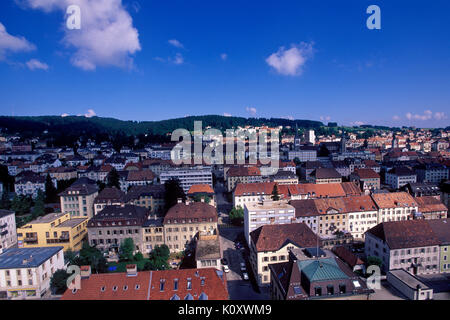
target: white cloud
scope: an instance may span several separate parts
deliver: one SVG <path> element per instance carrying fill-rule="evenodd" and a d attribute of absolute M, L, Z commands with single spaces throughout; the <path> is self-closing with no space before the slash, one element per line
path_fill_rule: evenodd
<path fill-rule="evenodd" d="M 45 71 L 49 69 L 49 67 L 47 64 L 36 59 L 32 59 L 27 62 L 26 61 L 26 65 L 30 70 L 34 71 L 35 70 L 45 70 Z"/>
<path fill-rule="evenodd" d="M 331 119 L 331 117 L 329 116 L 320 116 L 320 120 L 323 121 L 330 121 Z"/>
<path fill-rule="evenodd" d="M 255 116 L 257 112 L 257 109 L 253 107 L 246 107 L 246 111 L 252 115 L 253 116 Z"/>
<path fill-rule="evenodd" d="M 443 112 L 437 112 L 434 114 L 434 118 L 437 120 L 440 120 L 447 119 L 447 117 L 445 113 Z"/>
<path fill-rule="evenodd" d="M 170 39 L 172 40 L 168 40 L 168 43 L 173 46 L 177 48 L 184 48 L 183 44 L 179 41 L 175 39 Z"/>
<path fill-rule="evenodd" d="M 169 60 L 173 63 L 177 65 L 180 65 L 184 63 L 184 59 L 182 55 L 183 54 L 177 53 L 175 56 L 175 58 L 170 58 Z"/>
<path fill-rule="evenodd" d="M 63 113 L 62 115 L 61 113 L 61 117 L 64 117 L 62 118 L 67 117 L 70 115 L 67 113 Z"/>
<path fill-rule="evenodd" d="M 133 55 L 137 52 L 141 50 L 138 31 L 133 25 L 133 20 L 122 4 L 122 0 L 23 0 L 30 8 L 43 10 L 45 12 L 49 12 L 57 10 L 65 11 L 69 5 L 78 5 L 81 9 L 81 30 L 68 30 L 64 25 L 65 35 L 62 42 L 69 48 L 76 48 L 71 58 L 71 64 L 84 70 L 94 70 L 99 66 L 112 66 L 124 68 L 133 68 Z"/>
<path fill-rule="evenodd" d="M 436 112 L 434 113 L 430 110 L 425 110 L 423 114 L 413 114 L 410 112 L 406 113 L 406 118 L 411 121 L 412 120 L 424 121 L 433 119 L 433 118 L 438 121 L 440 120 L 447 119 L 447 117 L 445 113 L 443 112 Z"/>
<path fill-rule="evenodd" d="M 350 125 L 355 126 L 360 126 L 365 124 L 364 122 L 360 121 L 353 121 L 355 122 L 350 122 Z"/>
<path fill-rule="evenodd" d="M 227 117 L 231 117 L 232 115 L 229 113 L 225 113 L 227 112 L 223 113 L 223 116 Z"/>
<path fill-rule="evenodd" d="M 304 65 L 314 54 L 313 43 L 308 43 L 302 42 L 298 45 L 292 45 L 290 49 L 286 50 L 285 47 L 281 47 L 277 52 L 272 54 L 266 59 L 266 63 L 271 67 L 277 72 L 282 75 L 297 76 L 302 74 Z"/>
<path fill-rule="evenodd" d="M 401 120 L 399 119 L 401 118 L 397 115 L 395 115 L 391 118 L 395 121 Z"/>
<path fill-rule="evenodd" d="M 294 117 L 290 115 L 289 116 L 285 116 L 281 117 L 282 119 L 293 120 L 294 120 Z"/>
<path fill-rule="evenodd" d="M 228 56 L 226 53 L 222 53 L 220 56 L 223 61 L 227 60 Z"/>
<path fill-rule="evenodd" d="M 35 50 L 36 48 L 35 46 L 23 37 L 19 36 L 14 36 L 8 33 L 5 26 L 0 22 L 0 60 L 5 58 L 5 57 L 8 52 L 27 52 Z"/>
<path fill-rule="evenodd" d="M 83 115 L 87 118 L 95 117 L 96 115 L 95 111 L 93 109 L 89 109 L 85 115 Z"/>

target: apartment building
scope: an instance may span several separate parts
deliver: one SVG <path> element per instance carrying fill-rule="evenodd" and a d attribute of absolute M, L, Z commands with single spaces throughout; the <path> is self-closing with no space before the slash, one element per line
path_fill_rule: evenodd
<path fill-rule="evenodd" d="M 14 300 L 31 299 L 39 299 L 50 296 L 50 279 L 55 272 L 60 269 L 65 269 L 63 251 L 63 247 L 59 246 L 53 247 L 21 248 L 9 248 L 0 255 L 0 298 L 5 298 Z"/>
<path fill-rule="evenodd" d="M 389 271 L 395 269 L 404 269 L 414 275 L 439 273 L 439 250 L 441 241 L 439 240 L 426 220 L 406 220 L 400 221 L 382 222 L 366 232 L 365 241 L 365 253 L 367 257 L 373 256 L 381 259 L 383 263 L 382 270 L 387 273 Z"/>
<path fill-rule="evenodd" d="M 417 174 L 417 182 L 434 183 L 439 184 L 443 180 L 449 180 L 449 168 L 443 164 L 433 163 L 428 164 L 423 164 L 416 167 L 415 170 Z"/>
<path fill-rule="evenodd" d="M 298 176 L 296 174 L 289 171 L 278 171 L 277 173 L 269 177 L 272 182 L 278 183 L 276 184 L 280 185 L 287 185 L 298 184 L 299 182 Z"/>
<path fill-rule="evenodd" d="M 395 192 L 393 193 L 385 193 L 371 194 L 372 198 L 377 206 L 378 210 L 378 224 L 383 222 L 394 221 L 409 220 L 413 219 L 415 215 L 418 211 L 418 207 L 417 203 L 412 196 L 405 192 Z"/>
<path fill-rule="evenodd" d="M 82 244 L 87 235 L 87 218 L 72 218 L 69 213 L 52 213 L 45 216 L 39 217 L 36 219 L 17 229 L 17 233 L 18 247 L 23 248 L 50 247 L 55 246 L 62 246 L 66 252 L 68 250 L 77 251 L 82 248 Z"/>
<path fill-rule="evenodd" d="M 152 171 L 147 169 L 148 170 L 141 170 L 137 171 L 133 170 L 126 172 L 126 178 L 120 180 L 120 187 L 123 192 L 127 192 L 128 189 L 133 186 L 144 186 L 154 184 L 156 181 L 156 176 Z"/>
<path fill-rule="evenodd" d="M 145 186 L 133 186 L 128 192 L 125 197 L 125 203 L 138 206 L 143 207 L 149 210 L 150 214 L 162 215 L 164 210 L 165 202 L 164 198 L 165 194 L 165 189 L 164 185 L 149 185 Z"/>
<path fill-rule="evenodd" d="M 222 263 L 221 265 L 222 253 L 219 235 L 217 234 L 212 235 L 208 234 L 200 233 L 199 238 L 196 245 L 195 252 L 195 259 L 197 268 L 208 268 L 213 267 L 219 270 L 222 270 Z"/>
<path fill-rule="evenodd" d="M 30 196 L 33 198 L 37 197 L 39 191 L 45 192 L 45 184 L 46 178 L 42 176 L 28 174 L 21 177 L 16 178 L 16 181 L 14 185 L 16 195 Z"/>
<path fill-rule="evenodd" d="M 70 213 L 72 217 L 84 217 L 91 218 L 95 215 L 94 212 L 94 203 L 95 199 L 98 195 L 98 189 L 97 185 L 90 180 L 86 178 L 80 178 L 68 188 L 63 192 L 59 194 L 60 198 L 61 210 L 64 213 Z"/>
<path fill-rule="evenodd" d="M 342 183 L 342 175 L 333 168 L 318 168 L 311 173 L 310 178 L 310 183 L 321 184 L 338 183 Z"/>
<path fill-rule="evenodd" d="M 78 178 L 77 177 L 77 171 L 75 168 L 63 167 L 57 167 L 55 168 L 49 168 L 47 171 L 51 178 L 56 180 L 57 181 L 64 181 L 74 179 Z"/>
<path fill-rule="evenodd" d="M 17 243 L 17 235 L 16 228 L 15 211 L 3 210 L 0 209 L 0 254 L 5 250 L 16 245 Z"/>
<path fill-rule="evenodd" d="M 253 230 L 250 234 L 250 240 L 249 244 L 250 254 L 249 258 L 253 271 L 256 276 L 257 280 L 259 286 L 270 285 L 270 275 L 269 264 L 288 261 L 290 252 L 294 249 L 311 248 L 320 245 L 320 240 L 305 223 L 293 223 L 291 224 L 265 225 Z"/>
<path fill-rule="evenodd" d="M 112 205 L 120 205 L 124 203 L 126 194 L 122 191 L 118 189 L 115 187 L 110 187 L 112 188 L 107 187 L 101 191 L 95 199 L 94 202 L 94 215 L 97 215 L 104 207 Z"/>
<path fill-rule="evenodd" d="M 439 251 L 439 273 L 450 273 L 450 219 L 440 219 L 438 220 L 427 220 L 428 224 L 440 242 Z"/>
<path fill-rule="evenodd" d="M 184 204 L 180 201 L 170 209 L 164 217 L 163 223 L 164 227 L 165 243 L 172 252 L 179 252 L 191 247 L 198 237 L 200 233 L 208 234 L 212 235 L 217 234 L 218 230 L 217 221 L 218 223 L 218 215 L 215 207 L 203 202 L 191 202 L 187 200 Z"/>
<path fill-rule="evenodd" d="M 395 189 L 399 189 L 409 183 L 416 183 L 417 181 L 417 176 L 412 170 L 407 167 L 396 167 L 387 171 L 385 175 L 385 181 L 391 188 Z"/>
<path fill-rule="evenodd" d="M 95 216 L 90 219 L 87 226 L 89 242 L 91 246 L 95 246 L 101 250 L 107 252 L 112 252 L 117 253 L 122 242 L 127 238 L 132 238 L 136 248 L 134 249 L 144 252 L 143 243 L 143 226 L 148 217 L 148 210 L 142 207 L 122 204 L 118 206 L 115 205 L 107 206 Z"/>
<path fill-rule="evenodd" d="M 369 169 L 363 168 L 361 169 L 355 169 L 355 171 L 350 175 L 350 179 L 351 181 L 355 181 L 359 183 L 363 190 L 368 191 L 379 190 L 380 188 L 380 175 L 372 169 Z"/>
<path fill-rule="evenodd" d="M 149 215 L 147 219 L 144 222 L 142 226 L 143 231 L 142 234 L 143 235 L 142 244 L 143 251 L 141 252 L 145 255 L 148 255 L 156 246 L 160 246 L 165 244 L 164 230 L 163 222 L 163 218 L 158 217 L 154 215 Z"/>
<path fill-rule="evenodd" d="M 436 219 L 442 219 L 447 218 L 448 209 L 441 201 L 439 196 L 423 196 L 414 198 L 418 206 L 418 214 L 421 214 L 422 218 L 427 220 Z"/>
<path fill-rule="evenodd" d="M 288 160 L 291 160 L 298 159 L 300 162 L 315 161 L 317 160 L 317 148 L 312 146 L 303 146 L 296 149 L 288 151 Z"/>
<path fill-rule="evenodd" d="M 212 186 L 212 171 L 211 167 L 207 166 L 195 166 L 197 167 L 185 168 L 181 168 L 173 169 L 166 171 L 162 171 L 160 174 L 160 182 L 162 185 L 169 180 L 173 179 L 177 179 L 180 181 L 180 185 L 183 189 L 186 194 L 192 185 L 199 184 L 207 184 Z"/>
<path fill-rule="evenodd" d="M 295 208 L 284 201 L 262 201 L 260 202 L 248 203 L 244 205 L 244 233 L 246 241 L 250 246 L 250 233 L 262 226 L 276 224 L 287 224 L 295 221 Z"/>
<path fill-rule="evenodd" d="M 262 178 L 260 169 L 255 166 L 236 166 L 230 168 L 227 173 L 227 179 L 226 177 L 227 185 L 227 189 L 230 193 L 235 188 L 236 184 L 241 183 L 245 184 L 250 183 L 262 182 Z"/>

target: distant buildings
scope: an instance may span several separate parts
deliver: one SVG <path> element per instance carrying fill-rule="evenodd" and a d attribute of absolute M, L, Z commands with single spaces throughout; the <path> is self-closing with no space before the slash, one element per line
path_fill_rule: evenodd
<path fill-rule="evenodd" d="M 54 247 L 22 248 L 9 248 L 0 255 L 0 298 L 17 299 L 17 300 L 28 299 L 38 299 L 49 296 L 50 292 L 50 279 L 55 272 L 60 269 L 65 269 L 63 247 L 59 246 Z"/>
<path fill-rule="evenodd" d="M 160 183 L 163 184 L 171 179 L 177 179 L 180 181 L 180 185 L 183 189 L 186 194 L 192 185 L 199 184 L 207 184 L 212 186 L 212 174 L 211 167 L 199 166 L 200 167 L 185 168 L 181 168 L 164 171 L 160 172 Z"/>

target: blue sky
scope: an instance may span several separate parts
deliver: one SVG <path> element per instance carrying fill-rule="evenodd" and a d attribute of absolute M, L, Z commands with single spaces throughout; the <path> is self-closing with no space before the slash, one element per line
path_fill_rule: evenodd
<path fill-rule="evenodd" d="M 450 26 L 447 20 L 450 2 L 445 0 L 421 1 L 344 0 L 340 1 L 231 1 L 69 0 L 9 0 L 0 2 L 0 115 L 94 115 L 130 120 L 158 120 L 194 115 L 213 114 L 251 117 L 278 117 L 332 121 L 347 125 L 351 124 L 414 125 L 420 127 L 442 127 L 450 125 Z M 70 4 L 80 4 L 82 30 L 66 30 L 64 10 Z M 366 26 L 366 7 L 376 3 L 381 9 L 381 30 L 369 30 Z"/>

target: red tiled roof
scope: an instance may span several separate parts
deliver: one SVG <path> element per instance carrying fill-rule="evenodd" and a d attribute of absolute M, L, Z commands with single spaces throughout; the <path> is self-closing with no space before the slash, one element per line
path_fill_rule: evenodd
<path fill-rule="evenodd" d="M 261 175 L 260 169 L 259 168 L 255 166 L 249 167 L 239 166 L 235 166 L 237 167 L 231 167 L 228 171 L 227 175 L 228 177 L 253 176 L 257 176 Z"/>
<path fill-rule="evenodd" d="M 264 225 L 255 230 L 250 233 L 251 238 L 258 252 L 267 251 L 277 251 L 289 241 L 303 248 L 311 247 L 315 247 L 317 244 L 318 237 L 305 223 L 292 223 L 290 224 Z"/>
<path fill-rule="evenodd" d="M 341 259 L 353 268 L 354 266 L 358 265 L 362 265 L 365 263 L 355 255 L 353 253 L 343 246 L 337 246 L 333 248 L 333 252 Z"/>
<path fill-rule="evenodd" d="M 209 193 L 214 193 L 214 191 L 210 185 L 206 184 L 197 184 L 191 186 L 188 192 L 188 194 L 202 193 L 206 193 L 211 194 Z"/>
<path fill-rule="evenodd" d="M 364 168 L 360 168 L 362 169 L 355 169 L 354 173 L 361 179 L 380 179 L 380 178 L 379 174 L 372 169 Z"/>
<path fill-rule="evenodd" d="M 423 197 L 418 197 L 414 198 L 414 199 L 418 205 L 418 208 L 419 212 L 426 213 L 441 211 L 448 211 L 447 207 L 443 204 L 440 200 L 433 196 L 421 196 Z"/>
<path fill-rule="evenodd" d="M 209 221 L 210 217 L 213 222 L 217 222 L 217 212 L 215 207 L 206 203 L 200 202 L 190 202 L 188 205 L 184 203 L 179 203 L 170 208 L 164 218 L 164 223 L 169 223 L 168 221 L 176 220 L 181 223 L 180 219 L 201 219 L 205 218 Z"/>
<path fill-rule="evenodd" d="M 150 170 L 144 170 L 140 171 L 130 171 L 128 172 L 127 181 L 152 181 L 155 179 L 156 175 Z"/>
<path fill-rule="evenodd" d="M 405 192 L 394 192 L 392 193 L 385 193 L 373 194 L 372 197 L 378 207 L 382 209 L 398 207 L 414 207 L 418 205 L 412 196 Z"/>

